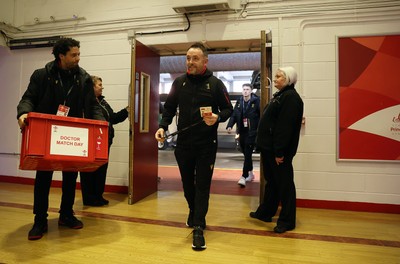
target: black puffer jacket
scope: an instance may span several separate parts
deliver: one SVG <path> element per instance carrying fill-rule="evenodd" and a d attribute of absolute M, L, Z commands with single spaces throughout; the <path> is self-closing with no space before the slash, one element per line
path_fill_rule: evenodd
<path fill-rule="evenodd" d="M 260 117 L 260 100 L 258 96 L 252 93 L 250 99 L 247 104 L 247 107 L 244 107 L 244 100 L 242 95 L 237 101 L 234 108 L 233 113 L 226 127 L 233 127 L 236 123 L 236 133 L 240 134 L 245 129 L 241 126 L 243 125 L 243 119 L 247 117 L 248 127 L 248 136 L 250 140 L 254 142 L 257 132 L 258 125 Z"/>
<path fill-rule="evenodd" d="M 303 113 L 303 102 L 293 85 L 284 88 L 275 94 L 272 100 L 266 107 L 260 120 L 257 135 L 256 144 L 258 148 L 271 152 L 277 157 L 292 157 L 296 154 L 298 145 Z"/>
<path fill-rule="evenodd" d="M 204 122 L 200 123 L 202 118 L 200 114 L 200 107 L 212 106 L 212 112 L 219 115 L 219 121 L 224 122 L 229 118 L 232 112 L 232 106 L 225 86 L 222 81 L 217 78 L 207 69 L 203 75 L 191 75 L 185 74 L 175 79 L 169 94 L 164 105 L 163 115 L 159 126 L 166 131 L 177 111 L 179 106 L 178 123 L 178 130 L 182 129 L 197 123 L 198 124 L 178 134 L 177 146 L 187 147 L 198 146 L 208 146 L 217 143 L 217 134 L 218 122 L 212 126 L 207 126 Z"/>
<path fill-rule="evenodd" d="M 104 96 L 100 96 L 97 98 L 100 106 L 101 106 L 103 114 L 106 120 L 109 124 L 109 129 L 108 134 L 109 138 L 108 142 L 110 147 L 112 145 L 114 136 L 114 130 L 113 125 L 116 124 L 123 122 L 128 116 L 128 112 L 126 108 L 123 109 L 116 113 L 113 110 L 106 100 L 105 101 Z"/>
<path fill-rule="evenodd" d="M 95 98 L 92 81 L 88 73 L 80 67 L 69 71 L 62 70 L 57 66 L 55 61 L 47 63 L 45 68 L 35 70 L 30 79 L 30 82 L 17 107 L 17 119 L 23 114 L 31 112 L 36 112 L 50 114 L 56 114 L 58 109 L 59 105 L 65 105 L 71 107 L 67 116 L 76 117 L 83 117 L 93 119 L 104 120 L 100 107 Z"/>

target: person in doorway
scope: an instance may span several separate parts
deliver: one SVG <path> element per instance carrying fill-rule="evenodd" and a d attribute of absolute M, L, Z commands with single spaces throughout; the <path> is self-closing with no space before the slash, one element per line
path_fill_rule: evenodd
<path fill-rule="evenodd" d="M 184 193 L 189 209 L 186 225 L 193 228 L 193 240 L 192 249 L 197 250 L 204 250 L 206 246 L 203 231 L 206 227 L 206 216 L 209 204 L 210 189 L 217 149 L 217 130 L 219 122 L 224 122 L 229 118 L 232 112 L 232 107 L 226 87 L 221 80 L 215 77 L 207 67 L 208 57 L 207 51 L 203 44 L 195 43 L 187 50 L 186 59 L 187 73 L 175 79 L 170 92 L 166 100 L 162 117 L 155 135 L 157 141 L 165 141 L 165 132 L 168 128 L 179 107 L 178 131 L 182 131 L 178 135 L 175 155 L 180 171 Z"/>
<path fill-rule="evenodd" d="M 242 89 L 242 96 L 237 101 L 235 105 L 234 110 L 230 118 L 226 128 L 228 133 L 230 134 L 234 125 L 236 124 L 236 133 L 238 137 L 241 151 L 243 152 L 244 160 L 242 175 L 237 183 L 242 187 L 245 187 L 247 182 L 253 181 L 255 177 L 253 171 L 253 162 L 252 157 L 258 124 L 260 117 L 260 100 L 258 96 L 252 93 L 252 88 L 251 84 L 243 84 Z"/>
<path fill-rule="evenodd" d="M 96 170 L 92 172 L 80 172 L 81 186 L 83 204 L 89 206 L 101 206 L 108 205 L 109 201 L 103 197 L 103 194 L 105 189 L 106 177 L 108 166 L 108 162 L 101 166 Z M 125 121 L 128 116 L 128 107 L 125 108 L 115 113 L 111 107 L 107 102 L 102 94 L 104 87 L 103 88 L 102 78 L 95 76 L 91 76 L 93 83 L 94 92 L 98 103 L 101 108 L 104 117 L 109 124 L 108 137 L 108 153 L 113 142 L 114 134 L 114 130 L 113 125 Z"/>
<path fill-rule="evenodd" d="M 274 229 L 274 233 L 282 233 L 294 229 L 296 225 L 296 193 L 292 161 L 297 151 L 303 114 L 303 101 L 295 89 L 295 85 L 297 81 L 297 73 L 293 67 L 282 67 L 277 70 L 274 80 L 274 84 L 278 91 L 274 94 L 272 99 L 265 109 L 260 120 L 257 134 L 256 143 L 261 152 L 261 161 L 263 166 L 264 178 L 266 182 L 263 201 L 255 212 L 250 212 L 250 217 L 258 219 L 265 222 L 271 222 L 277 211 L 280 203 L 281 208 L 277 224 Z"/>
<path fill-rule="evenodd" d="M 19 126 L 22 130 L 26 125 L 26 120 L 28 112 L 35 112 L 65 116 L 90 118 L 93 119 L 104 120 L 101 110 L 94 95 L 92 80 L 85 70 L 79 67 L 80 53 L 80 42 L 71 38 L 62 38 L 55 43 L 52 53 L 54 54 L 55 60 L 46 64 L 44 68 L 35 70 L 30 79 L 30 82 L 17 107 L 17 117 Z M 53 171 L 37 171 L 34 186 L 34 199 L 33 212 L 35 215 L 34 224 L 28 235 L 28 240 L 36 240 L 41 238 L 48 228 L 47 219 L 47 214 L 49 202 L 49 193 L 53 175 Z M 65 226 L 75 229 L 79 229 L 83 227 L 83 223 L 74 216 L 73 206 L 75 198 L 75 191 L 78 172 L 68 172 L 62 171 L 62 194 L 58 224 L 60 226 Z"/>

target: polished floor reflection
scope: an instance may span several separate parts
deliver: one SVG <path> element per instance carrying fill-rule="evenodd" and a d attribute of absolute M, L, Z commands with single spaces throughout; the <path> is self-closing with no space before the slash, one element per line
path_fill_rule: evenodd
<path fill-rule="evenodd" d="M 354 212 L 346 211 L 298 208 L 297 228 L 280 236 L 271 231 L 276 224 L 276 218 L 269 224 L 250 218 L 247 214 L 257 206 L 258 198 L 254 196 L 238 195 L 211 194 L 205 234 L 207 250 L 195 253 L 191 248 L 192 238 L 191 231 L 185 224 L 188 211 L 181 191 L 159 191 L 132 205 L 127 205 L 127 194 L 106 193 L 106 198 L 110 200 L 110 205 L 103 207 L 83 207 L 80 192 L 76 194 L 75 214 L 85 225 L 83 229 L 75 230 L 57 226 L 60 192 L 60 188 L 52 188 L 50 196 L 49 229 L 42 239 L 35 241 L 28 241 L 27 234 L 32 225 L 32 196 L 33 186 L 0 182 L 0 226 L 0 263 L 118 263 L 146 263 L 159 264 L 191 263 L 232 264 L 255 263 L 296 263 L 307 264 L 368 263 L 385 264 L 400 263 L 400 215 L 392 214 Z"/>
<path fill-rule="evenodd" d="M 259 181 L 260 183 L 259 162 L 260 157 L 258 153 L 253 154 L 253 169 L 255 176 L 255 181 L 246 183 L 246 188 L 240 188 L 237 182 L 242 175 L 243 159 L 243 155 L 235 149 L 231 150 L 224 149 L 220 149 L 217 154 L 217 155 L 211 188 L 211 193 L 220 194 L 234 195 L 259 196 L 260 190 Z M 158 172 L 160 179 L 158 190 L 167 190 L 182 191 L 180 176 L 175 158 L 173 149 L 159 151 L 159 165 Z"/>
<path fill-rule="evenodd" d="M 61 192 L 60 188 L 51 188 L 49 210 L 49 229 L 42 239 L 28 242 L 27 235 L 32 225 L 33 218 L 32 209 L 33 185 L 28 185 L 0 182 L 0 263 L 50 263 L 55 264 L 106 263 L 121 264 L 125 263 L 178 264 L 204 263 L 213 264 L 236 264 L 251 263 L 274 264 L 278 263 L 289 264 L 333 264 L 342 263 L 391 264 L 400 263 L 400 215 L 305 208 L 298 208 L 296 229 L 282 234 L 277 234 L 272 231 L 276 223 L 276 216 L 270 224 L 249 218 L 249 212 L 255 209 L 258 204 L 259 178 L 242 189 L 236 183 L 241 174 L 242 158 L 239 152 L 219 152 L 215 168 L 205 234 L 207 249 L 201 252 L 196 252 L 191 249 L 192 240 L 191 229 L 185 226 L 188 210 L 181 188 L 179 174 L 172 151 L 160 151 L 159 174 L 161 178 L 159 185 L 159 191 L 132 205 L 128 205 L 128 194 L 116 193 L 106 193 L 105 197 L 110 200 L 110 205 L 102 207 L 93 207 L 83 206 L 80 192 L 76 192 L 75 215 L 84 222 L 84 228 L 79 231 L 57 226 L 57 221 Z M 257 153 L 254 160 L 260 159 Z M 257 160 L 254 167 L 259 166 Z"/>

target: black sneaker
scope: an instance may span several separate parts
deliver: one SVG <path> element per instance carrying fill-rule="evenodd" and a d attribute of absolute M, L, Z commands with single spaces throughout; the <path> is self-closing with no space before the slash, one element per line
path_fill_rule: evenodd
<path fill-rule="evenodd" d="M 79 229 L 83 228 L 83 223 L 74 216 L 72 215 L 67 216 L 63 215 L 60 215 L 58 223 L 59 226 L 65 226 L 69 227 L 73 229 Z"/>
<path fill-rule="evenodd" d="M 280 226 L 278 225 L 274 228 L 274 232 L 277 233 L 281 234 L 287 232 L 285 231 L 290 231 L 294 229 L 295 227 Z"/>
<path fill-rule="evenodd" d="M 195 226 L 192 233 L 193 233 L 193 240 L 192 249 L 195 250 L 202 250 L 206 249 L 205 239 L 204 238 L 203 233 L 203 229 L 199 226 Z"/>
<path fill-rule="evenodd" d="M 48 226 L 47 221 L 44 223 L 34 223 L 34 224 L 31 230 L 29 231 L 28 236 L 28 240 L 37 240 L 43 237 L 43 234 L 47 232 L 48 228 Z"/>
<path fill-rule="evenodd" d="M 105 205 L 106 204 L 102 201 L 98 200 L 92 200 L 90 201 L 85 201 L 83 204 L 86 206 L 100 207 Z"/>
<path fill-rule="evenodd" d="M 253 218 L 266 222 L 272 222 L 272 217 L 263 217 L 259 216 L 256 212 L 250 212 L 249 215 L 252 219 Z"/>
<path fill-rule="evenodd" d="M 109 200 L 108 200 L 103 197 L 102 196 L 100 200 L 104 205 L 108 205 L 109 204 Z"/>
<path fill-rule="evenodd" d="M 186 226 L 193 228 L 193 213 L 194 215 L 193 211 L 190 211 L 186 222 Z"/>

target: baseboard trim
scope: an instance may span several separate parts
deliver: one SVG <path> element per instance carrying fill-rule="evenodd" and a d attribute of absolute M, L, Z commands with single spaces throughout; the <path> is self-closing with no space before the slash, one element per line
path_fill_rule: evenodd
<path fill-rule="evenodd" d="M 34 185 L 34 179 L 30 178 L 17 177 L 11 176 L 4 176 L 0 175 L 0 182 L 14 183 L 17 184 Z M 105 192 L 118 193 L 128 193 L 128 188 L 127 186 L 107 185 L 106 184 L 105 191 Z M 61 188 L 62 184 L 62 181 L 58 180 L 53 180 L 51 186 L 54 187 Z M 80 183 L 78 181 L 77 184 L 77 189 L 81 189 Z"/>
<path fill-rule="evenodd" d="M 342 210 L 349 211 L 366 212 L 383 213 L 400 214 L 400 205 L 394 204 L 383 204 L 373 203 L 359 202 L 339 201 L 317 200 L 301 199 L 297 199 L 297 207 L 310 208 L 321 209 Z M 34 179 L 28 178 L 9 176 L 0 176 L 0 182 L 5 182 L 10 183 L 32 185 L 34 184 Z M 106 185 L 105 190 L 106 192 L 119 193 L 128 193 L 128 187 L 126 186 Z M 51 186 L 61 188 L 61 181 L 54 179 Z M 80 185 L 78 181 L 77 188 L 80 189 Z"/>
<path fill-rule="evenodd" d="M 384 204 L 361 202 L 337 201 L 319 200 L 297 199 L 296 203 L 298 207 L 310 208 L 321 209 L 328 209 L 350 211 L 363 212 L 386 213 L 396 214 L 400 214 L 400 205 L 392 204 Z"/>

